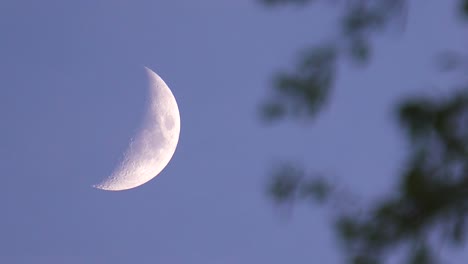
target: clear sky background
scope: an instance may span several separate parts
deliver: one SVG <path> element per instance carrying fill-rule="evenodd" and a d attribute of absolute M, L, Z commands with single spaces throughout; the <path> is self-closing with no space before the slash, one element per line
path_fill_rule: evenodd
<path fill-rule="evenodd" d="M 393 104 L 406 95 L 422 92 L 432 94 L 446 91 L 445 85 L 457 78 L 439 74 L 433 66 L 434 54 L 447 48 L 463 48 L 466 40 L 461 25 L 456 19 L 454 1 L 417 1 L 410 8 L 405 31 L 394 30 L 376 40 L 373 61 L 366 70 L 344 63 L 330 104 L 315 122 L 308 124 L 285 122 L 268 128 L 259 121 L 257 107 L 269 92 L 272 74 L 279 69 L 292 67 L 298 50 L 336 34 L 336 15 L 330 7 L 320 5 L 306 9 L 294 8 L 268 9 L 251 0 L 222 1 L 216 0 L 191 1 L 123 0 L 37 1 L 1 0 L 0 6 L 0 163 L 2 182 L 0 194 L 0 262 L 5 263 L 270 263 L 340 263 L 341 256 L 330 228 L 330 216 L 317 208 L 299 207 L 287 218 L 278 212 L 264 193 L 271 166 L 282 159 L 306 163 L 308 168 L 331 175 L 367 197 L 388 191 L 402 164 L 405 143 L 393 115 Z M 143 115 L 147 81 L 143 66 L 147 66 L 159 74 L 171 88 L 178 102 L 181 115 L 181 132 L 179 144 L 173 159 L 159 176 L 143 186 L 124 192 L 105 192 L 90 187 L 110 174 L 125 150 Z"/>

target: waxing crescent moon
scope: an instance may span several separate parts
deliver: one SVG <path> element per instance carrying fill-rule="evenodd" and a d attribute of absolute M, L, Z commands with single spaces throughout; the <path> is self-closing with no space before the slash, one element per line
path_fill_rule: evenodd
<path fill-rule="evenodd" d="M 131 140 L 122 160 L 111 175 L 101 183 L 93 186 L 93 187 L 104 190 L 115 191 L 125 190 L 137 187 L 149 181 L 155 177 L 164 169 L 171 159 L 176 149 L 178 143 L 180 131 L 180 118 L 178 106 L 174 96 L 169 88 L 166 84 L 158 75 L 148 68 L 145 67 L 149 81 L 149 103 L 146 111 L 146 115 L 142 125 L 135 137 Z"/>

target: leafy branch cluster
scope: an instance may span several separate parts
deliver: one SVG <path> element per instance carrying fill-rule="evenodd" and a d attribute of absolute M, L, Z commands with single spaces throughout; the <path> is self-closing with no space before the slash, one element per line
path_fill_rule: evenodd
<path fill-rule="evenodd" d="M 365 64 L 369 60 L 371 53 L 371 39 L 372 35 L 383 30 L 393 21 L 404 14 L 406 0 L 376 0 L 374 1 L 351 1 L 345 6 L 338 37 L 333 40 L 328 40 L 315 47 L 308 49 L 301 54 L 301 60 L 293 72 L 280 72 L 276 74 L 273 94 L 262 106 L 262 114 L 266 121 L 275 121 L 287 117 L 302 117 L 311 118 L 315 116 L 327 101 L 336 76 L 337 64 L 341 58 L 348 58 L 360 64 Z M 303 4 L 313 1 L 307 0 L 262 0 L 265 4 L 274 5 L 290 3 Z"/>
<path fill-rule="evenodd" d="M 334 226 L 341 241 L 349 263 L 359 264 L 384 263 L 392 253 L 403 247 L 409 249 L 404 263 L 419 264 L 436 263 L 438 259 L 434 246 L 434 236 L 437 242 L 448 241 L 455 246 L 462 246 L 466 242 L 468 209 L 468 86 L 459 89 L 447 98 L 416 97 L 403 101 L 398 105 L 396 114 L 400 125 L 408 139 L 410 149 L 405 168 L 397 178 L 399 182 L 397 189 L 382 199 L 374 201 L 364 212 L 338 212 Z M 401 18 L 407 4 L 405 0 L 378 0 L 372 1 L 357 0 L 347 1 L 345 5 L 337 4 L 344 9 L 339 38 L 333 42 L 327 42 L 306 52 L 294 71 L 277 73 L 272 95 L 262 107 L 262 116 L 269 121 L 276 121 L 288 117 L 300 117 L 313 118 L 327 101 L 336 75 L 336 66 L 340 59 L 345 57 L 361 63 L 367 63 L 371 56 L 371 39 L 374 34 L 382 31 L 392 21 Z M 333 198 L 339 198 L 337 190 L 323 178 L 307 177 L 305 172 L 293 166 L 285 166 L 277 170 L 269 187 L 269 192 L 277 203 L 291 202 L 308 199 L 325 203 Z M 292 4 L 305 4 L 315 2 L 310 0 L 261 0 L 268 5 Z M 461 65 L 462 56 L 451 54 L 452 58 L 445 57 L 446 69 Z M 468 19 L 468 0 L 461 0 L 459 6 L 460 13 Z"/>

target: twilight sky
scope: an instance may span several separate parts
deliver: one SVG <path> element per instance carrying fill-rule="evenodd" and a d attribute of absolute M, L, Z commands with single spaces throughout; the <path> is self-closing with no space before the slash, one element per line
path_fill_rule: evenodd
<path fill-rule="evenodd" d="M 282 159 L 306 163 L 308 168 L 326 173 L 367 196 L 388 191 L 401 166 L 405 144 L 393 116 L 393 104 L 404 96 L 416 93 L 438 94 L 457 78 L 439 74 L 433 66 L 434 54 L 447 48 L 462 49 L 466 43 L 461 26 L 455 19 L 453 1 L 418 1 L 418 7 L 411 6 L 405 32 L 396 30 L 376 40 L 373 61 L 367 69 L 358 69 L 343 63 L 330 104 L 317 120 L 307 125 L 287 121 L 268 128 L 259 121 L 257 107 L 269 90 L 273 73 L 278 69 L 292 67 L 299 49 L 336 34 L 333 9 L 322 4 L 308 9 L 288 8 L 268 9 L 251 0 L 222 1 L 216 0 L 145 0 L 137 1 L 123 0 L 37 1 L 3 0 L 0 4 L 0 165 L 3 182 L 0 194 L 0 263 L 227 263 L 340 263 L 340 254 L 330 228 L 329 215 L 315 208 L 298 207 L 288 219 L 278 212 L 264 193 L 271 166 Z M 147 66 L 159 74 L 171 88 L 178 102 L 181 115 L 181 132 L 179 144 L 173 159 L 159 176 L 141 187 L 124 192 L 105 192 L 89 187 L 111 174 L 141 120 L 148 87 L 143 66 Z"/>

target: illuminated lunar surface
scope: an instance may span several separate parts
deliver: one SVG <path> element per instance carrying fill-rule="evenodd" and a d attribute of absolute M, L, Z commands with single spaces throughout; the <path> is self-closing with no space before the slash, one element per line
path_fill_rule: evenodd
<path fill-rule="evenodd" d="M 176 149 L 178 143 L 180 131 L 180 117 L 177 103 L 171 91 L 164 81 L 155 73 L 151 70 L 145 67 L 149 78 L 149 103 L 145 118 L 141 127 L 136 135 L 131 141 L 128 148 L 124 154 L 124 158 L 109 177 L 99 184 L 92 186 L 101 190 L 117 191 L 129 189 L 137 187 L 149 181 L 155 177 L 164 169 L 171 159 Z"/>

